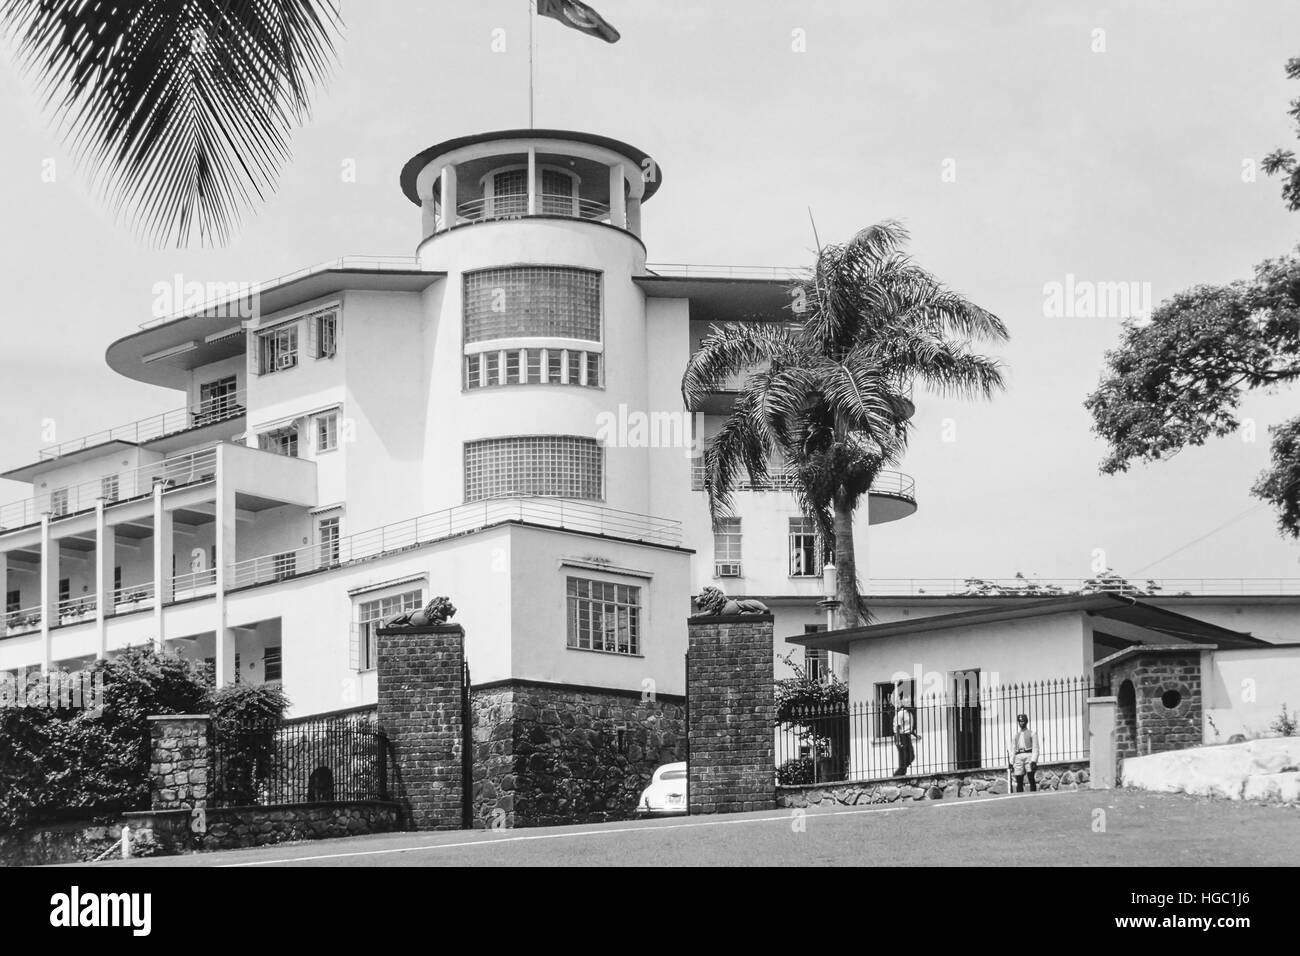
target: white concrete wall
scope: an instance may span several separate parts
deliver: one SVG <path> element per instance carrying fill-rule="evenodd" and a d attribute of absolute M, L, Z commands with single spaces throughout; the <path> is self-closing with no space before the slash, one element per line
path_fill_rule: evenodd
<path fill-rule="evenodd" d="M 1225 743 L 1235 735 L 1240 734 L 1251 740 L 1269 732 L 1271 724 L 1278 719 L 1285 703 L 1289 715 L 1300 713 L 1300 644 L 1279 647 L 1212 651 L 1203 656 L 1203 692 L 1204 739 L 1207 744 Z"/>

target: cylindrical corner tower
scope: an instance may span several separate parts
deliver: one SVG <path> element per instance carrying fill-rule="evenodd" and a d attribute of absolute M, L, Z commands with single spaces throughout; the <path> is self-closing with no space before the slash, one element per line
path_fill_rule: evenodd
<path fill-rule="evenodd" d="M 400 179 L 404 193 L 422 209 L 422 232 L 418 252 L 423 268 L 448 276 L 429 291 L 424 346 L 428 382 L 426 449 L 446 449 L 447 456 L 426 454 L 426 509 L 433 510 L 495 497 L 518 496 L 582 499 L 641 514 L 649 512 L 649 471 L 643 450 L 621 448 L 613 455 L 598 438 L 603 415 L 621 406 L 647 407 L 646 299 L 632 278 L 644 272 L 645 250 L 640 238 L 641 204 L 657 190 L 661 171 L 643 151 L 614 140 L 582 133 L 548 130 L 510 130 L 455 139 L 427 148 L 405 165 Z"/>

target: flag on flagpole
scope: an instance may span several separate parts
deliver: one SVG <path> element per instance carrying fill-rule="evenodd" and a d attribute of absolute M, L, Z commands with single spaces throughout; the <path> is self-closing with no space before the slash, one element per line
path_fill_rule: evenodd
<path fill-rule="evenodd" d="M 591 7 L 579 0 L 537 0 L 537 14 L 557 20 L 571 28 L 611 43 L 617 42 L 622 35 Z"/>

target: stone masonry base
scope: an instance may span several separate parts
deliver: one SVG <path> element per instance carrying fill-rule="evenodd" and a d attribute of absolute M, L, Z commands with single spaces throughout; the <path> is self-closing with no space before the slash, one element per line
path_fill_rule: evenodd
<path fill-rule="evenodd" d="M 1002 770 L 982 770 L 965 773 L 946 773 L 863 782 L 837 782 L 809 785 L 778 787 L 777 806 L 784 808 L 799 808 L 835 805 L 850 806 L 916 800 L 958 799 L 1007 793 L 1006 773 Z M 1036 775 L 1039 791 L 1076 790 L 1086 785 L 1089 778 L 1088 761 L 1040 765 Z"/>

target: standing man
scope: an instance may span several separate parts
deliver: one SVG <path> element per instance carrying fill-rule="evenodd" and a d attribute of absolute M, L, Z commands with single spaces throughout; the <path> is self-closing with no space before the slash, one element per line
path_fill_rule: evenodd
<path fill-rule="evenodd" d="M 894 774 L 897 778 L 903 776 L 914 759 L 913 738 L 915 734 L 911 713 L 903 693 L 903 685 L 900 681 L 896 686 L 894 696 L 894 717 L 893 722 L 894 740 L 898 756 L 898 767 Z"/>
<path fill-rule="evenodd" d="M 1028 774 L 1030 792 L 1037 792 L 1035 774 L 1039 751 L 1038 735 L 1029 728 L 1026 714 L 1019 714 L 1017 718 L 1018 730 L 1014 736 L 1011 748 L 1012 753 L 1010 763 L 1016 782 L 1015 793 L 1023 792 L 1026 773 Z"/>

